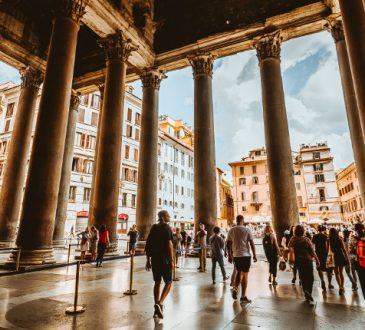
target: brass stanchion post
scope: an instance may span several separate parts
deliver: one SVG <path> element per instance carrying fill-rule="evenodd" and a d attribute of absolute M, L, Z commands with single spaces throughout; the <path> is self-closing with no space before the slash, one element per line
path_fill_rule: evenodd
<path fill-rule="evenodd" d="M 80 261 L 78 261 L 77 264 L 76 278 L 75 289 L 74 301 L 74 305 L 66 309 L 66 314 L 77 314 L 82 313 L 85 311 L 85 307 L 81 306 L 82 305 L 77 305 L 78 301 L 79 280 L 80 265 Z"/>
<path fill-rule="evenodd" d="M 173 272 L 173 281 L 179 281 L 179 279 L 176 275 L 177 259 L 176 249 L 175 251 L 174 249 L 174 259 L 173 261 L 175 265 Z"/>
<path fill-rule="evenodd" d="M 15 271 L 18 272 L 19 270 L 20 260 L 21 252 L 21 248 L 19 247 L 17 252 L 16 265 Z"/>
<path fill-rule="evenodd" d="M 133 285 L 133 280 L 134 262 L 134 256 L 135 255 L 131 254 L 130 259 L 130 283 L 129 290 L 125 291 L 124 294 L 127 295 L 135 295 L 137 294 L 137 290 L 134 290 L 132 289 Z"/>
<path fill-rule="evenodd" d="M 71 244 L 69 244 L 68 253 L 68 257 L 67 262 L 69 265 L 70 258 L 71 248 Z"/>

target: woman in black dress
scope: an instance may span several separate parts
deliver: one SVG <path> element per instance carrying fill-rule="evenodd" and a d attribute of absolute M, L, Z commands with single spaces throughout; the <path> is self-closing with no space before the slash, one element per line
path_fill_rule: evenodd
<path fill-rule="evenodd" d="M 339 286 L 339 295 L 343 295 L 345 291 L 344 286 L 344 278 L 343 271 L 345 266 L 349 264 L 349 258 L 344 243 L 342 239 L 339 235 L 339 232 L 335 228 L 331 228 L 329 232 L 329 242 L 328 249 L 331 250 L 334 255 L 335 267 L 334 269 L 335 273 L 336 280 Z"/>

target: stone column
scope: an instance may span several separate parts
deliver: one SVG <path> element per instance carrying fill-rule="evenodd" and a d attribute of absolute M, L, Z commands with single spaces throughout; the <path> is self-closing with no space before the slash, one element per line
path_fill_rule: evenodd
<path fill-rule="evenodd" d="M 365 136 L 365 59 L 365 45 L 363 41 L 365 38 L 365 15 L 364 6 L 362 0 L 339 0 L 342 17 L 343 25 L 346 41 L 350 64 L 357 101 L 358 110 L 362 128 L 363 136 Z M 363 143 L 364 139 L 362 139 Z"/>
<path fill-rule="evenodd" d="M 0 245 L 10 246 L 15 240 L 16 228 L 18 223 L 23 193 L 23 188 L 26 176 L 27 162 L 32 139 L 32 133 L 39 88 L 42 80 L 40 72 L 28 66 L 25 70 L 21 71 L 21 87 L 17 110 L 6 162 L 6 170 L 4 175 L 0 197 Z"/>
<path fill-rule="evenodd" d="M 365 146 L 363 140 L 363 134 L 361 126 L 357 104 L 355 91 L 352 78 L 348 54 L 347 50 L 345 37 L 343 31 L 342 22 L 338 20 L 330 23 L 329 24 L 330 31 L 336 44 L 336 48 L 342 84 L 350 135 L 358 177 L 361 196 L 363 202 L 365 202 Z"/>
<path fill-rule="evenodd" d="M 106 65 L 105 88 L 103 105 L 99 120 L 98 138 L 94 188 L 92 214 L 90 214 L 90 223 L 99 227 L 104 223 L 109 231 L 110 245 L 110 251 L 116 250 L 117 246 L 116 231 L 118 212 L 118 204 L 120 181 L 121 154 L 122 140 L 124 99 L 125 87 L 124 89 L 127 63 L 127 60 L 131 52 L 136 49 L 129 41 L 125 40 L 121 33 L 117 33 L 104 38 L 99 41 L 100 46 L 104 48 L 106 56 Z"/>
<path fill-rule="evenodd" d="M 72 169 L 76 129 L 78 111 L 78 107 L 80 103 L 80 99 L 77 93 L 72 93 L 70 101 L 70 106 L 69 110 L 67 128 L 64 151 L 60 184 L 59 187 L 57 208 L 54 227 L 53 238 L 53 246 L 64 246 L 64 237 L 65 223 L 67 219 L 67 209 L 69 197 L 69 191 Z"/>
<path fill-rule="evenodd" d="M 259 62 L 261 76 L 262 96 L 266 145 L 271 209 L 273 226 L 278 237 L 282 237 L 284 231 L 294 225 L 299 224 L 299 218 L 296 193 L 293 172 L 293 164 L 285 102 L 280 60 L 281 40 L 280 34 L 273 34 L 275 35 L 266 36 L 259 40 L 255 45 Z"/>
<path fill-rule="evenodd" d="M 28 176 L 25 190 L 19 230 L 16 245 L 22 249 L 21 258 L 21 264 L 39 264 L 56 262 L 53 256 L 52 240 L 57 204 L 68 118 L 70 100 L 79 24 L 79 20 L 84 12 L 84 0 L 62 0 L 54 21 L 48 56 L 45 78 L 43 86 L 29 167 Z"/>
<path fill-rule="evenodd" d="M 214 123 L 213 113 L 212 84 L 213 64 L 214 58 L 211 54 L 199 54 L 189 59 L 193 69 L 194 85 L 194 192 L 195 228 L 199 228 L 199 222 L 205 223 L 208 233 L 212 231 L 213 227 L 217 225 L 217 200 L 215 150 Z"/>
<path fill-rule="evenodd" d="M 139 234 L 142 241 L 146 240 L 151 227 L 156 221 L 157 191 L 158 139 L 158 111 L 159 91 L 160 83 L 164 76 L 159 70 L 150 70 L 142 72 L 141 78 L 143 89 L 141 127 L 141 137 L 138 170 L 138 183 L 137 200 L 136 221 Z"/>

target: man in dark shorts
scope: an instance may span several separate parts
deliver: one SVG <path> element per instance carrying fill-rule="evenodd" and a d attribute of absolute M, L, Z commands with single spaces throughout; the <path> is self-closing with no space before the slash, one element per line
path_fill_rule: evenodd
<path fill-rule="evenodd" d="M 326 233 L 326 226 L 318 226 L 318 234 L 314 235 L 312 241 L 313 244 L 320 263 L 319 267 L 317 267 L 318 274 L 320 278 L 321 282 L 321 286 L 324 293 L 326 290 L 326 284 L 324 280 L 324 272 L 328 273 L 327 274 L 328 282 L 328 289 L 334 289 L 333 285 L 331 284 L 333 268 L 327 268 L 326 265 L 327 257 L 328 253 L 327 248 L 328 237 Z"/>
<path fill-rule="evenodd" d="M 163 312 L 164 308 L 163 303 L 167 296 L 171 288 L 172 279 L 172 275 L 175 265 L 173 255 L 173 237 L 171 229 L 168 223 L 170 220 L 169 212 L 163 210 L 158 213 L 158 224 L 154 224 L 152 227 L 146 242 L 146 253 L 147 257 L 146 270 L 149 271 L 152 269 L 153 277 L 155 283 L 154 288 L 154 299 L 155 303 L 154 308 L 155 309 L 154 316 L 155 317 L 163 318 Z M 161 279 L 164 279 L 165 285 L 160 296 Z"/>
<path fill-rule="evenodd" d="M 242 215 L 238 215 L 236 219 L 237 225 L 231 228 L 228 234 L 227 243 L 228 259 L 230 263 L 234 262 L 235 268 L 237 270 L 237 274 L 233 289 L 232 290 L 232 295 L 233 299 L 237 299 L 238 291 L 239 284 L 241 283 L 242 293 L 240 301 L 246 303 L 252 302 L 247 298 L 246 293 L 248 282 L 248 275 L 251 264 L 251 257 L 250 246 L 252 250 L 254 262 L 257 262 L 256 252 L 252 234 L 249 228 L 243 225 L 244 219 Z"/>

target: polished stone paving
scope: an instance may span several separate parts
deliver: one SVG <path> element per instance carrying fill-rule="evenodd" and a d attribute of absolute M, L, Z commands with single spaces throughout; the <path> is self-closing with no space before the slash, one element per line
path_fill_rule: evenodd
<path fill-rule="evenodd" d="M 178 274 L 180 280 L 174 283 L 171 293 L 165 303 L 166 309 L 164 320 L 153 320 L 152 275 L 144 270 L 145 256 L 135 258 L 135 280 L 134 289 L 139 290 L 136 296 L 124 296 L 123 292 L 128 289 L 129 271 L 129 260 L 106 262 L 103 268 L 96 268 L 91 265 L 82 266 L 80 277 L 80 292 L 79 303 L 86 307 L 85 313 L 75 316 L 65 315 L 65 309 L 72 304 L 75 281 L 75 266 L 20 275 L 0 277 L 0 329 L 175 329 L 326 329 L 364 329 L 365 319 L 365 302 L 360 292 L 353 294 L 347 279 L 347 288 L 345 297 L 340 297 L 335 289 L 325 295 L 320 290 L 318 280 L 315 284 L 314 295 L 317 302 L 313 307 L 304 301 L 300 287 L 291 284 L 291 274 L 287 272 L 279 272 L 279 286 L 275 288 L 267 283 L 267 265 L 262 259 L 251 267 L 248 296 L 253 299 L 251 304 L 243 305 L 231 299 L 229 283 L 224 284 L 217 269 L 217 285 L 211 285 L 210 273 L 198 273 L 196 269 L 198 260 L 194 258 L 182 259 Z M 212 263 L 208 259 L 208 269 Z"/>

